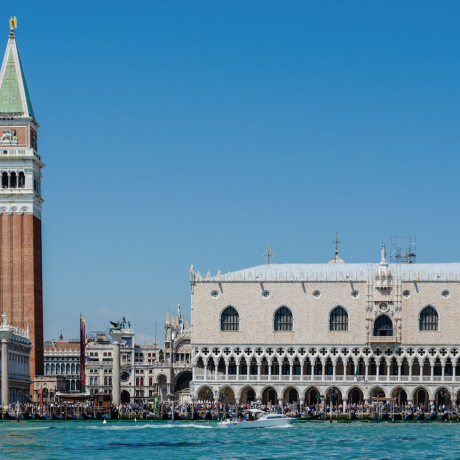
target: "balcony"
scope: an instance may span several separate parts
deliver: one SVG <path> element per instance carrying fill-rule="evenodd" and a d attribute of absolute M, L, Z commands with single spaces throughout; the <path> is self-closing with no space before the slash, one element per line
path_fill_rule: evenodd
<path fill-rule="evenodd" d="M 334 383 L 341 384 L 346 381 L 349 385 L 354 382 L 362 384 L 377 382 L 393 384 L 399 382 L 403 382 L 406 384 L 415 384 L 422 382 L 429 384 L 438 384 L 456 382 L 460 382 L 460 376 L 414 375 L 368 375 L 367 377 L 360 375 L 323 375 L 281 375 L 277 374 L 273 375 L 266 375 L 242 374 L 238 375 L 230 374 L 227 376 L 220 373 L 217 377 L 217 381 L 247 382 L 248 380 L 252 382 L 261 382 L 265 383 L 270 382 L 274 384 L 282 382 L 293 382 L 293 384 L 312 382 L 317 384 L 330 385 Z M 196 374 L 194 380 L 199 381 L 205 380 L 211 382 L 216 381 L 216 377 L 214 372 L 208 374 L 206 378 L 204 374 Z"/>
<path fill-rule="evenodd" d="M 395 336 L 371 336 L 370 339 L 370 343 L 390 344 L 394 344 L 398 342 L 397 337 Z"/>

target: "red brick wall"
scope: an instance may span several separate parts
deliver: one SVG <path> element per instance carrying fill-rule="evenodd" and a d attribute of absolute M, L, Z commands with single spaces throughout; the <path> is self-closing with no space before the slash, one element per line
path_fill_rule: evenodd
<path fill-rule="evenodd" d="M 31 351 L 31 377 L 44 374 L 43 341 L 43 306 L 41 221 L 32 215 L 26 214 L 22 215 L 14 213 L 10 215 L 3 213 L 0 217 L 0 310 L 8 315 L 9 324 L 26 330 L 28 321 L 33 349 Z"/>

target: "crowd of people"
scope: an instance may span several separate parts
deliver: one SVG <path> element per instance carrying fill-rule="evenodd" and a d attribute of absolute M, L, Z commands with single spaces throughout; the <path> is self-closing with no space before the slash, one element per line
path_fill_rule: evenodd
<path fill-rule="evenodd" d="M 351 418 L 364 416 L 371 417 L 384 414 L 420 415 L 447 414 L 456 413 L 460 418 L 460 405 L 451 407 L 430 405 L 421 405 L 417 406 L 392 404 L 383 402 L 366 403 L 328 406 L 320 403 L 316 405 L 284 404 L 261 404 L 257 403 L 239 404 L 230 404 L 206 402 L 196 403 L 174 404 L 174 419 L 179 420 L 208 420 L 228 418 L 240 418 L 248 409 L 259 409 L 265 412 L 283 414 L 291 417 L 306 418 L 322 414 L 326 417 L 331 415 L 331 408 L 333 415 L 348 414 Z M 173 418 L 173 406 L 171 402 L 137 404 L 131 403 L 125 403 L 117 407 L 115 405 L 95 406 L 92 401 L 77 403 L 64 403 L 58 404 L 52 403 L 43 405 L 31 403 L 23 404 L 10 404 L 8 412 L 9 416 L 15 416 L 18 412 L 26 417 L 59 418 L 84 418 L 88 417 L 121 418 L 158 419 L 169 420 Z"/>

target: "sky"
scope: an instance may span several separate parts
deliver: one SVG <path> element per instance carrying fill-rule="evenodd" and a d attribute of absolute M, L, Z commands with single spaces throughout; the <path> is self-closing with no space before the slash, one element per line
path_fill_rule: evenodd
<path fill-rule="evenodd" d="M 236 1 L 100 1 L 58 2 L 21 0 L 3 8 L 3 47 L 7 45 L 9 15 L 18 16 L 17 42 L 35 114 L 39 125 L 39 152 L 45 164 L 41 191 L 45 200 L 42 212 L 45 339 L 78 338 L 80 312 L 87 318 L 87 331 L 102 331 L 124 314 L 136 331 L 138 344 L 151 342 L 156 334 L 161 341 L 167 309 L 173 312 L 180 301 L 183 314 L 190 316 L 190 264 L 202 272 L 238 270 L 266 263 L 263 255 L 269 243 L 275 255 L 273 263 L 322 263 L 334 256 L 332 241 L 337 231 L 342 242 L 339 256 L 347 262 L 379 262 L 382 241 L 389 247 L 391 235 L 417 235 L 417 262 L 459 262 L 460 252 L 458 200 L 460 76 L 460 3 L 456 1 Z"/>

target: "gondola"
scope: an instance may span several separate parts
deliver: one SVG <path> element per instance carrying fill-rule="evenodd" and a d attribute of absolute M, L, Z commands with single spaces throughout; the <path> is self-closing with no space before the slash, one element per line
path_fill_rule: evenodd
<path fill-rule="evenodd" d="M 383 412 L 382 419 L 382 420 L 386 421 L 390 420 L 390 417 L 388 412 L 384 413 Z"/>
<path fill-rule="evenodd" d="M 63 420 L 64 418 L 64 416 L 60 415 L 52 414 L 51 419 L 54 420 Z"/>
<path fill-rule="evenodd" d="M 356 412 L 355 414 L 354 412 L 350 414 L 350 419 L 353 420 L 359 420 L 359 418 L 356 414 Z"/>
<path fill-rule="evenodd" d="M 448 414 L 449 416 L 448 412 L 445 412 L 445 413 L 439 416 L 437 420 L 440 421 L 446 421 L 448 418 Z"/>
<path fill-rule="evenodd" d="M 406 421 L 410 421 L 414 419 L 414 415 L 415 414 L 411 413 L 407 415 L 406 416 L 404 419 Z"/>
<path fill-rule="evenodd" d="M 82 413 L 82 418 L 85 420 L 95 420 L 95 416 L 92 416 L 85 413 Z"/>
<path fill-rule="evenodd" d="M 323 413 L 319 413 L 311 416 L 308 416 L 300 419 L 303 420 L 317 420 L 323 418 Z"/>
<path fill-rule="evenodd" d="M 424 413 L 420 413 L 416 418 L 417 421 L 423 421 L 425 420 L 425 416 Z"/>
<path fill-rule="evenodd" d="M 429 416 L 428 416 L 426 420 L 429 421 L 436 421 L 437 415 L 436 413 L 433 413 Z"/>

